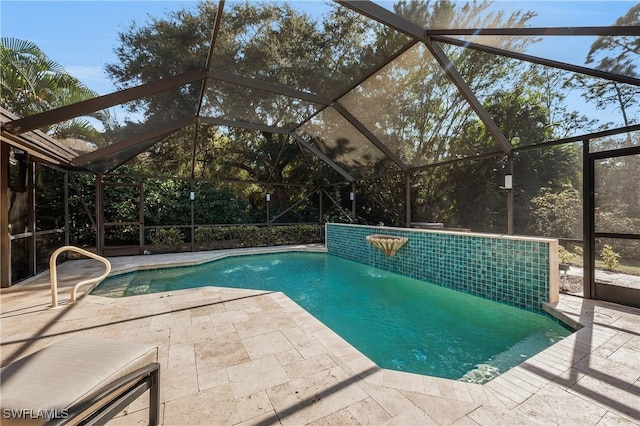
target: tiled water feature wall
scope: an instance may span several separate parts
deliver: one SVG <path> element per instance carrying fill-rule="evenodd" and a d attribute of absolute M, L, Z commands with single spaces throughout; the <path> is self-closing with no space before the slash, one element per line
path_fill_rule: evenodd
<path fill-rule="evenodd" d="M 542 303 L 558 301 L 559 274 L 557 252 L 558 240 L 548 239 L 471 233 L 328 223 L 325 230 L 327 251 L 331 254 L 438 285 L 535 312 L 542 312 Z M 380 250 L 364 239 L 370 235 L 386 235 L 408 238 L 407 242 L 393 257 L 388 257 Z"/>

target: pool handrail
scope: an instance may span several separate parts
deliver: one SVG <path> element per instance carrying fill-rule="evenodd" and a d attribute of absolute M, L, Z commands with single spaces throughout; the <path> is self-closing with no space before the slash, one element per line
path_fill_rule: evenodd
<path fill-rule="evenodd" d="M 74 285 L 71 291 L 71 302 L 76 302 L 76 293 L 79 287 L 83 285 L 95 283 L 100 281 L 107 277 L 111 271 L 111 264 L 108 259 L 88 251 L 75 246 L 62 246 L 54 251 L 50 257 L 50 276 L 51 286 L 52 308 L 58 307 L 57 282 L 57 264 L 56 266 L 57 257 L 63 252 L 68 251 L 72 251 L 100 261 L 105 265 L 105 271 L 101 276 L 81 281 Z"/>

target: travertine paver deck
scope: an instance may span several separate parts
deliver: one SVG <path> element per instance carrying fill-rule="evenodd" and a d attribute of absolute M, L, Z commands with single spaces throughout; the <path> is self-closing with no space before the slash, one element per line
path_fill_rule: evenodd
<path fill-rule="evenodd" d="M 585 327 L 484 386 L 381 369 L 281 293 L 210 287 L 115 299 L 85 295 L 78 303 L 51 310 L 48 274 L 1 291 L 1 353 L 3 366 L 43 347 L 77 334 L 158 345 L 161 368 L 162 423 L 166 425 L 259 424 L 372 425 L 501 425 L 534 424 L 585 425 L 640 424 L 640 310 L 562 295 L 554 311 Z M 229 253 L 229 251 L 112 258 L 114 272 L 160 264 L 164 266 L 200 262 Z M 101 266 L 91 259 L 67 262 L 60 267 L 60 300 L 68 301 L 70 285 L 91 274 L 98 274 Z M 143 397 L 110 423 L 117 425 L 145 424 L 147 402 Z"/>

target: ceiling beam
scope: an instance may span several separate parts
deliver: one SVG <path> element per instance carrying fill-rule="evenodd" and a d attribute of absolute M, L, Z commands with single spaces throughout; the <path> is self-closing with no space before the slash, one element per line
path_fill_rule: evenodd
<path fill-rule="evenodd" d="M 409 36 L 420 40 L 425 38 L 425 29 L 420 26 L 409 21 L 401 17 L 393 12 L 382 7 L 370 1 L 346 0 L 334 0 L 348 8 L 353 10 L 360 14 L 383 24 Z"/>
<path fill-rule="evenodd" d="M 359 13 L 393 28 L 405 34 L 415 38 L 423 42 L 452 82 L 457 87 L 459 91 L 487 128 L 489 132 L 505 152 L 510 152 L 512 148 L 511 144 L 507 139 L 477 98 L 471 89 L 439 46 L 433 42 L 430 38 L 425 35 L 425 29 L 370 1 L 342 0 L 338 0 L 338 2 Z"/>
<path fill-rule="evenodd" d="M 272 133 L 289 134 L 291 129 L 281 127 L 265 125 L 265 124 L 236 120 L 227 119 L 215 117 L 199 117 L 197 121 L 203 123 L 234 128 L 240 128 L 250 130 L 260 131 Z"/>
<path fill-rule="evenodd" d="M 196 117 L 200 117 L 205 97 L 207 84 L 209 79 L 208 75 L 210 71 L 217 39 L 220 30 L 225 2 L 224 0 L 219 0 L 215 18 L 214 26 L 210 40 L 209 48 L 206 60 L 205 67 L 208 76 L 202 80 L 201 83 L 197 109 L 196 113 Z M 195 130 L 193 133 L 193 138 L 191 164 L 191 178 L 195 177 L 197 146 L 199 131 L 199 127 L 197 123 Z"/>
<path fill-rule="evenodd" d="M 640 86 L 640 79 L 581 66 L 574 65 L 539 57 L 511 51 L 486 45 L 448 37 L 438 36 L 431 36 L 432 40 L 444 43 L 502 56 L 508 57 L 528 62 L 560 69 L 617 82 Z"/>
<path fill-rule="evenodd" d="M 4 124 L 2 128 L 14 134 L 21 134 L 28 131 L 44 127 L 81 116 L 85 116 L 97 111 L 134 100 L 166 91 L 206 78 L 206 70 L 200 70 L 186 72 L 178 75 L 162 79 L 94 98 L 19 119 Z"/>
<path fill-rule="evenodd" d="M 445 165 L 456 164 L 461 162 L 472 161 L 481 161 L 483 160 L 501 157 L 505 157 L 505 153 L 501 151 L 496 152 L 490 152 L 482 154 L 476 154 L 476 155 L 450 159 L 424 165 L 415 167 L 411 169 L 411 172 L 418 172 L 433 168 Z"/>
<path fill-rule="evenodd" d="M 103 156 L 83 166 L 97 174 L 103 174 L 118 167 L 123 164 L 127 163 L 130 160 L 168 137 L 179 129 L 169 130 L 167 133 L 157 135 L 151 139 L 147 139 L 138 143 L 131 149 L 127 148 L 117 152 L 118 158 L 111 156 Z M 123 151 L 127 155 L 122 157 Z"/>
<path fill-rule="evenodd" d="M 531 27 L 509 28 L 487 28 L 453 29 L 428 29 L 424 31 L 426 36 L 440 35 L 459 36 L 469 35 L 514 36 L 638 36 L 640 33 L 640 26 L 591 26 L 589 27 Z"/>
<path fill-rule="evenodd" d="M 333 102 L 340 99 L 347 94 L 377 73 L 416 44 L 419 42 L 415 39 L 409 39 L 411 40 L 391 56 L 357 80 L 348 88 L 331 100 Z M 298 124 L 293 130 L 297 130 L 319 114 L 327 107 L 332 105 L 328 104 L 318 109 L 314 114 L 313 114 Z"/>
<path fill-rule="evenodd" d="M 74 156 L 78 154 L 74 152 L 66 152 L 61 149 L 62 147 L 41 138 L 36 139 L 28 136 L 30 135 L 14 135 L 8 132 L 2 131 L 0 133 L 0 139 L 3 143 L 7 143 L 36 157 L 47 162 L 63 165 L 69 163 Z"/>
<path fill-rule="evenodd" d="M 545 148 L 553 146 L 571 143 L 582 142 L 586 140 L 590 140 L 628 133 L 636 132 L 640 131 L 640 124 L 633 125 L 607 130 L 590 133 L 565 138 L 527 145 L 514 148 L 514 152 L 519 152 Z"/>
<path fill-rule="evenodd" d="M 202 178 L 197 177 L 193 178 L 185 176 L 174 176 L 170 179 L 185 181 L 190 181 L 210 183 L 248 184 L 252 184 L 274 186 L 299 187 L 308 188 L 316 188 L 318 185 L 307 184 L 285 183 L 259 181 L 255 181 L 236 179 L 230 179 Z M 107 172 L 104 177 L 126 177 L 134 179 L 157 179 L 162 180 L 167 179 L 167 175 L 136 174 L 127 174 L 125 173 L 111 174 Z"/>
<path fill-rule="evenodd" d="M 323 105 L 330 105 L 332 99 L 314 93 L 303 91 L 279 84 L 242 76 L 224 71 L 213 69 L 209 71 L 209 77 L 220 81 L 251 88 L 262 90 L 280 95 L 299 99 Z"/>
<path fill-rule="evenodd" d="M 390 150 L 388 146 L 381 141 L 362 123 L 343 106 L 338 102 L 334 102 L 334 108 L 352 125 L 363 135 L 378 149 L 384 154 L 397 166 L 404 171 L 408 171 L 409 167 L 392 151 Z"/>
<path fill-rule="evenodd" d="M 84 165 L 99 160 L 103 157 L 116 155 L 123 150 L 128 149 L 149 140 L 154 139 L 173 132 L 185 127 L 196 123 L 196 116 L 179 120 L 162 127 L 157 127 L 152 130 L 143 133 L 113 144 L 104 147 L 78 157 L 72 160 L 72 165 Z"/>
<path fill-rule="evenodd" d="M 356 180 L 351 175 L 329 158 L 316 147 L 306 142 L 299 134 L 295 133 L 291 133 L 295 138 L 299 144 L 303 146 L 335 170 L 344 177 L 347 181 L 352 182 Z"/>
<path fill-rule="evenodd" d="M 313 146 L 309 144 L 299 135 L 285 128 L 265 125 L 257 123 L 245 122 L 212 117 L 200 117 L 199 122 L 215 125 L 237 128 L 275 133 L 285 134 L 293 136 L 297 142 L 306 148 L 334 169 L 344 177 L 351 182 L 355 180 L 353 177 L 323 153 Z"/>
<path fill-rule="evenodd" d="M 427 47 L 448 77 L 458 89 L 462 96 L 464 97 L 486 127 L 488 131 L 498 143 L 505 153 L 509 153 L 513 148 L 512 144 L 508 141 L 498 126 L 488 112 L 476 97 L 472 90 L 437 43 L 432 42 L 430 39 L 426 39 L 424 42 Z"/>

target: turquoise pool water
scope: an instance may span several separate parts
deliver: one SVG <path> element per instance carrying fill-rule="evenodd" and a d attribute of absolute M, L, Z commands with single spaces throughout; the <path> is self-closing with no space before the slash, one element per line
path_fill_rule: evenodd
<path fill-rule="evenodd" d="M 91 294 L 112 297 L 120 297 L 206 286 L 214 286 L 281 291 L 361 351 L 381 367 L 427 375 L 478 382 L 483 382 L 512 367 L 568 335 L 570 331 L 548 317 L 392 273 L 324 253 L 284 253 L 230 257 L 199 266 L 142 271 L 109 278 L 93 290 Z"/>

